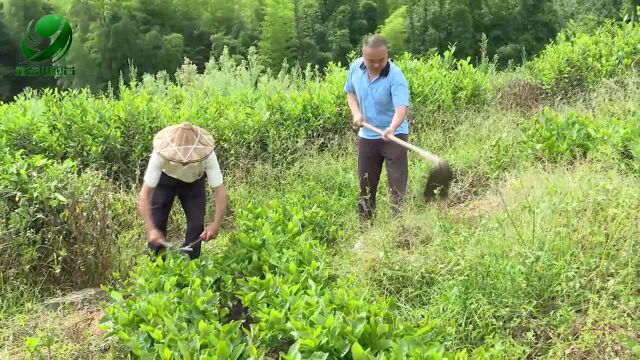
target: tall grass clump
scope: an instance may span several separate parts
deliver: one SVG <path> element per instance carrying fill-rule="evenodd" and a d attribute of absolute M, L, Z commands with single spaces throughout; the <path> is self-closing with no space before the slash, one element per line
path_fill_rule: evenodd
<path fill-rule="evenodd" d="M 570 170 L 559 167 L 546 171 L 534 168 L 493 187 L 487 194 L 449 213 L 414 214 L 367 235 L 368 246 L 382 255 L 359 261 L 355 272 L 365 277 L 380 294 L 397 298 L 406 316 L 427 323 L 443 332 L 443 343 L 450 347 L 480 344 L 491 338 L 509 344 L 508 358 L 543 357 L 557 358 L 567 353 L 632 358 L 633 350 L 622 345 L 640 330 L 637 315 L 639 310 L 637 268 L 640 264 L 638 217 L 640 198 L 636 177 L 622 177 L 607 165 L 583 163 Z"/>

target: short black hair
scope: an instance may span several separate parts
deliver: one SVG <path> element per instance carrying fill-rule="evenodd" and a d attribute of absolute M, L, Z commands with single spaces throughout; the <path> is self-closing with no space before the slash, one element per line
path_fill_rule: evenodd
<path fill-rule="evenodd" d="M 387 40 L 382 36 L 377 34 L 373 34 L 373 35 L 368 36 L 364 39 L 363 44 L 364 47 L 367 47 L 374 48 L 382 46 L 387 47 Z"/>

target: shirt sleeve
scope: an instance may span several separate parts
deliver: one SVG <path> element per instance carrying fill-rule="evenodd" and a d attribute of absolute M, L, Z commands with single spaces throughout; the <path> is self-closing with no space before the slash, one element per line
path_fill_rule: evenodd
<path fill-rule="evenodd" d="M 223 182 L 223 178 L 219 164 L 215 152 L 212 152 L 210 156 L 206 160 L 206 169 L 208 182 L 210 186 L 215 187 L 220 186 Z"/>
<path fill-rule="evenodd" d="M 354 92 L 355 92 L 355 88 L 352 81 L 352 77 L 353 73 L 354 65 L 351 65 L 348 71 L 347 76 L 346 82 L 344 88 L 345 93 Z"/>
<path fill-rule="evenodd" d="M 402 106 L 410 106 L 409 95 L 409 87 L 408 82 L 402 71 L 396 71 L 391 80 L 391 90 L 392 100 L 395 108 Z"/>
<path fill-rule="evenodd" d="M 158 154 L 154 151 L 153 151 L 150 158 L 145 174 L 144 179 L 144 183 L 148 186 L 152 188 L 156 187 L 158 183 L 162 173 L 161 160 Z"/>

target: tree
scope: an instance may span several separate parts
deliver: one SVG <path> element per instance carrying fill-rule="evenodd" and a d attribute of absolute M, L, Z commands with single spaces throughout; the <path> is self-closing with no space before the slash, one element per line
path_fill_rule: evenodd
<path fill-rule="evenodd" d="M 426 47 L 425 43 L 424 32 L 426 29 L 427 16 L 428 18 L 426 3 L 420 0 L 408 0 L 407 22 L 408 28 L 407 43 L 407 47 L 410 52 L 417 53 L 424 52 Z"/>
<path fill-rule="evenodd" d="M 18 50 L 14 43 L 10 39 L 9 33 L 3 20 L 0 16 L 0 101 L 8 101 L 14 94 L 14 85 L 15 87 L 14 76 L 15 71 L 12 67 L 13 63 L 11 60 L 15 55 Z M 1 10 L 0 14 L 2 14 Z"/>
<path fill-rule="evenodd" d="M 470 10 L 464 1 L 458 1 L 458 3 L 454 5 L 450 15 L 451 33 L 449 37 L 449 42 L 455 42 L 458 56 L 464 57 L 471 56 L 475 53 L 476 44 L 474 43 L 473 26 L 473 21 Z"/>
<path fill-rule="evenodd" d="M 376 7 L 378 12 L 377 14 L 378 24 L 382 23 L 388 18 L 390 14 L 389 3 L 385 0 L 376 0 Z"/>
<path fill-rule="evenodd" d="M 366 25 L 364 31 L 367 34 L 371 34 L 375 32 L 377 27 L 379 23 L 384 21 L 385 18 L 378 18 L 378 9 L 376 3 L 368 0 L 363 2 L 362 7 L 362 14 L 363 18 L 366 22 Z"/>
<path fill-rule="evenodd" d="M 518 44 L 529 54 L 536 54 L 541 51 L 549 40 L 554 38 L 558 31 L 556 27 L 557 19 L 557 13 L 552 5 L 551 0 L 520 0 L 520 5 L 518 9 L 518 16 L 521 27 L 519 30 Z"/>
<path fill-rule="evenodd" d="M 6 25 L 11 34 L 22 34 L 31 20 L 36 20 L 42 16 L 52 12 L 52 8 L 41 0 L 5 0 L 3 10 Z"/>
<path fill-rule="evenodd" d="M 331 46 L 331 52 L 333 55 L 333 59 L 338 61 L 344 64 L 348 62 L 348 54 L 352 48 L 349 38 L 349 32 L 346 28 L 338 31 L 334 33 L 330 39 Z"/>
<path fill-rule="evenodd" d="M 624 7 L 624 9 L 625 13 L 629 15 L 632 21 L 638 21 L 638 7 L 640 7 L 640 0 L 625 0 Z"/>
<path fill-rule="evenodd" d="M 385 21 L 384 25 L 379 28 L 379 33 L 389 41 L 389 50 L 390 56 L 399 56 L 407 50 L 406 39 L 407 41 L 407 6 L 403 6 L 398 9 Z"/>
<path fill-rule="evenodd" d="M 141 37 L 135 24 L 126 13 L 120 21 L 115 24 L 110 28 L 109 41 L 107 46 L 108 52 L 107 56 L 103 59 L 110 74 L 109 79 L 118 78 L 120 74 L 127 74 L 129 66 L 129 61 L 136 63 L 142 63 L 142 60 L 145 55 L 140 52 L 141 47 L 140 40 Z"/>
<path fill-rule="evenodd" d="M 388 9 L 389 13 L 391 13 L 395 11 L 399 8 L 404 5 L 406 0 L 387 0 L 388 5 Z"/>
<path fill-rule="evenodd" d="M 161 62 L 155 71 L 166 70 L 168 73 L 173 75 L 182 63 L 184 48 L 184 37 L 180 34 L 174 33 L 164 36 L 162 39 L 162 44 L 158 54 Z"/>
<path fill-rule="evenodd" d="M 266 0 L 265 15 L 259 47 L 260 54 L 267 65 L 277 72 L 286 58 L 288 63 L 292 63 L 294 59 L 296 34 L 295 29 L 295 22 L 293 4 L 288 0 Z"/>
<path fill-rule="evenodd" d="M 98 81 L 99 68 L 96 59 L 91 57 L 90 49 L 87 45 L 91 32 L 93 24 L 99 21 L 102 8 L 95 0 L 73 0 L 70 5 L 67 17 L 71 24 L 73 31 L 73 39 L 72 44 L 66 56 L 61 60 L 61 64 L 75 67 L 75 75 L 69 76 L 62 76 L 57 79 L 57 85 L 61 88 L 80 88 L 88 86 L 92 91 L 96 91 L 100 90 L 100 84 Z"/>

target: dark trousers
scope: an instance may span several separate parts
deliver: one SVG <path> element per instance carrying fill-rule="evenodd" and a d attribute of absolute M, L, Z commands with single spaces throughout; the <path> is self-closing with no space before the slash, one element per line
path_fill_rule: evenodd
<path fill-rule="evenodd" d="M 358 136 L 358 166 L 360 189 L 360 196 L 358 204 L 358 210 L 361 220 L 371 220 L 375 214 L 377 189 L 382 169 L 383 164 L 385 162 L 393 215 L 397 215 L 406 194 L 408 171 L 408 159 L 407 150 L 401 146 L 391 141 L 386 141 L 382 139 L 365 139 Z M 407 134 L 400 134 L 395 137 L 397 137 L 405 141 L 409 140 Z"/>
<path fill-rule="evenodd" d="M 177 196 L 185 213 L 187 223 L 184 242 L 182 246 L 186 246 L 196 241 L 204 229 L 204 221 L 206 210 L 206 174 L 191 184 L 169 176 L 163 172 L 158 184 L 153 193 L 151 201 L 151 210 L 153 223 L 166 237 L 168 219 L 175 197 Z M 201 242 L 193 246 L 193 251 L 187 252 L 191 259 L 199 258 L 201 250 Z M 166 247 L 161 245 L 154 245 L 149 242 L 148 246 L 156 255 Z"/>

